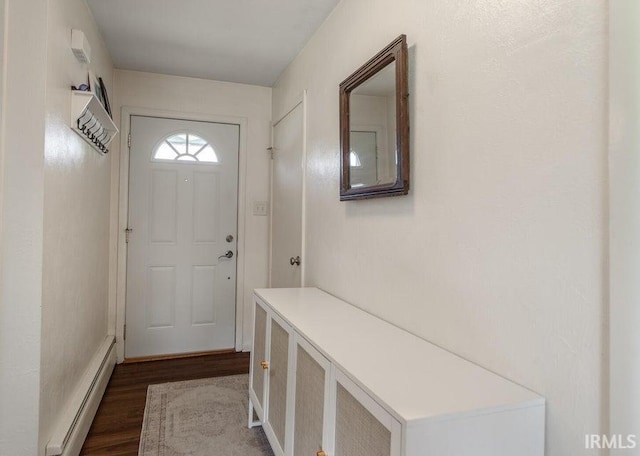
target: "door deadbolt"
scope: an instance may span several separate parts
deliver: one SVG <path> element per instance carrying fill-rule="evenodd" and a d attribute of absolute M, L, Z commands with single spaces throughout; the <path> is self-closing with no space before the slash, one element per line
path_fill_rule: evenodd
<path fill-rule="evenodd" d="M 230 234 L 226 236 L 226 242 L 230 243 L 234 240 L 234 236 Z"/>
<path fill-rule="evenodd" d="M 290 265 L 295 265 L 299 266 L 301 264 L 301 260 L 300 256 L 295 256 L 297 257 L 291 257 L 290 260 Z"/>

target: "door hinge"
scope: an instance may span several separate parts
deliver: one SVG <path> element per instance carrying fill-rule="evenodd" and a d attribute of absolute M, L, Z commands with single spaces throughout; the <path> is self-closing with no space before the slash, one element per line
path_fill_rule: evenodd
<path fill-rule="evenodd" d="M 126 340 L 126 336 L 127 332 L 126 331 L 127 327 L 125 323 L 124 327 L 123 340 Z"/>
<path fill-rule="evenodd" d="M 129 133 L 128 136 L 127 141 L 127 145 L 130 150 L 131 146 L 131 133 Z"/>
<path fill-rule="evenodd" d="M 125 243 L 127 243 L 128 245 L 130 238 L 130 234 L 133 230 L 132 228 L 128 228 L 128 226 L 125 230 Z"/>
<path fill-rule="evenodd" d="M 269 152 L 271 160 L 275 159 L 274 158 L 274 148 L 272 147 L 268 147 L 267 150 Z"/>

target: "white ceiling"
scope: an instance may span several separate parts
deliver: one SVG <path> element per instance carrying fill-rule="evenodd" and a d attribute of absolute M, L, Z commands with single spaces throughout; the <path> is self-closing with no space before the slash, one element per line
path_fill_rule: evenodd
<path fill-rule="evenodd" d="M 273 84 L 279 75 L 298 53 L 335 6 L 339 0 L 87 0 L 117 68 L 269 86 Z"/>

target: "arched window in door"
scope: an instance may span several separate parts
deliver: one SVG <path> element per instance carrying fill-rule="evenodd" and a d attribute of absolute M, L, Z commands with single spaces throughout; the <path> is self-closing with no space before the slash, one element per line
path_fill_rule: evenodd
<path fill-rule="evenodd" d="M 219 163 L 218 157 L 212 146 L 205 140 L 199 136 L 194 134 L 185 132 L 171 135 L 159 144 L 154 151 L 153 156 L 153 161 L 180 161 L 210 163 Z"/>

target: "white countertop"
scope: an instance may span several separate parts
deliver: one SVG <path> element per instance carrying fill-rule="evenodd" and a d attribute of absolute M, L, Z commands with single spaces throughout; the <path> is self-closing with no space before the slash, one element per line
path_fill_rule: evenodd
<path fill-rule="evenodd" d="M 292 288 L 288 289 L 256 289 L 255 293 L 299 333 L 361 386 L 402 422 L 426 419 L 442 419 L 491 413 L 520 408 L 544 405 L 544 398 L 516 384 L 363 311 L 316 288 Z"/>

